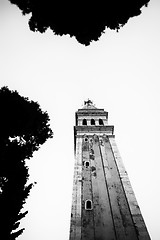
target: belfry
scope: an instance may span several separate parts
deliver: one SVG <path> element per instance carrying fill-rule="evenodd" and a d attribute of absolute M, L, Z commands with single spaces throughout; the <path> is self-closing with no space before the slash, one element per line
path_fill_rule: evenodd
<path fill-rule="evenodd" d="M 84 106 L 76 112 L 76 126 L 74 127 L 75 147 L 75 160 L 72 203 L 70 229 L 70 235 L 69 240 L 150 240 L 148 232 L 141 213 L 124 166 L 115 142 L 114 130 L 114 126 L 108 125 L 108 113 L 102 109 L 98 109 L 93 105 L 92 101 L 89 100 L 84 102 Z"/>

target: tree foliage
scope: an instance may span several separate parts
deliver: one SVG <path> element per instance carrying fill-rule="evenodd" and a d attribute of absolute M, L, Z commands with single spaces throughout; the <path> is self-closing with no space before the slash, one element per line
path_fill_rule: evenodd
<path fill-rule="evenodd" d="M 64 1 L 46 0 L 8 0 L 12 3 L 17 5 L 21 9 L 23 14 L 27 14 L 31 13 L 31 17 L 29 21 L 29 26 L 32 31 L 38 31 L 42 33 L 46 31 L 48 28 L 52 29 L 55 34 L 59 35 L 68 34 L 71 36 L 75 36 L 77 40 L 81 43 L 85 45 L 89 45 L 92 40 L 98 40 L 101 35 L 104 31 L 106 27 L 111 28 L 109 29 L 119 30 L 123 25 L 127 23 L 128 19 L 137 15 L 141 14 L 141 9 L 143 5 L 147 6 L 149 0 L 113 0 L 115 1 L 108 0 L 96 1 L 88 0 L 74 1 L 68 0 L 70 1 L 62 0 Z"/>
<path fill-rule="evenodd" d="M 0 89 L 0 153 L 0 230 L 0 239 L 11 240 L 15 239 L 22 233 L 24 229 L 16 230 L 18 229 L 20 222 L 19 222 L 28 212 L 20 213 L 23 206 L 33 184 L 26 185 L 29 177 L 28 168 L 26 165 L 25 159 L 30 159 L 35 151 L 39 149 L 40 145 L 44 143 L 47 139 L 52 137 L 53 133 L 48 124 L 49 118 L 48 114 L 40 109 L 39 104 L 36 102 L 30 101 L 26 98 L 19 95 L 17 91 L 10 91 L 6 86 Z"/>

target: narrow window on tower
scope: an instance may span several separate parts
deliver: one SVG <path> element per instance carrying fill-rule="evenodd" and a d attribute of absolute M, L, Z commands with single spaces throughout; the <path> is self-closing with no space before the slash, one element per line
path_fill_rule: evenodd
<path fill-rule="evenodd" d="M 91 200 L 86 200 L 85 203 L 85 210 L 92 210 L 93 209 L 93 205 Z"/>
<path fill-rule="evenodd" d="M 89 166 L 89 161 L 86 161 L 85 163 L 85 167 L 88 168 Z"/>
<path fill-rule="evenodd" d="M 99 119 L 99 125 L 104 125 L 103 120 L 101 119 Z"/>
<path fill-rule="evenodd" d="M 87 120 L 85 119 L 83 119 L 83 123 L 81 124 L 86 125 L 87 125 Z"/>
<path fill-rule="evenodd" d="M 93 119 L 91 119 L 91 125 L 95 125 L 95 120 Z"/>

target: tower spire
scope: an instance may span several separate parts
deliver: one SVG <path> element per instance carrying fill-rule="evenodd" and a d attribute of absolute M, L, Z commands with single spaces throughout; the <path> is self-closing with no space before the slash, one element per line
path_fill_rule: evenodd
<path fill-rule="evenodd" d="M 69 240 L 140 240 L 150 240 L 150 238 L 132 188 L 126 171 L 121 158 L 115 141 L 114 130 L 114 126 L 108 124 L 108 113 L 102 109 L 96 108 L 91 100 L 84 101 L 84 107 L 76 112 L 76 125 L 74 128 L 75 138 L 75 162 L 73 188 L 71 217 L 70 232 Z"/>

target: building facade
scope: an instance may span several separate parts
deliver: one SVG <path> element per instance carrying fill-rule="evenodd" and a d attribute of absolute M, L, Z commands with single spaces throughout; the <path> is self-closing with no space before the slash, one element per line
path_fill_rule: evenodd
<path fill-rule="evenodd" d="M 102 109 L 96 108 L 90 100 L 89 100 L 84 103 L 84 107 L 76 112 L 76 126 L 74 127 L 75 147 L 75 161 L 72 202 L 70 232 L 69 240 L 150 240 L 150 238 L 141 213 L 133 191 L 126 171 L 123 164 L 115 142 L 114 130 L 114 126 L 108 125 L 108 113 Z"/>

